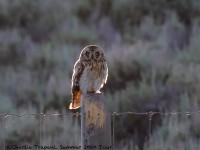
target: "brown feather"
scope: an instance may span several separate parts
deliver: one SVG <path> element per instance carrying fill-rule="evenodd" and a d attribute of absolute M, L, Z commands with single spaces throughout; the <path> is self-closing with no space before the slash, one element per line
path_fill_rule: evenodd
<path fill-rule="evenodd" d="M 78 109 L 79 108 L 81 104 L 80 105 L 81 91 L 80 89 L 79 91 L 77 91 L 73 94 L 72 103 L 70 104 L 69 109 Z"/>

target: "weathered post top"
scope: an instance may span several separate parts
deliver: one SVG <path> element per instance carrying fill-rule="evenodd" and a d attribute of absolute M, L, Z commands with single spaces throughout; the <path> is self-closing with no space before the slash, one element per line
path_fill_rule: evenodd
<path fill-rule="evenodd" d="M 81 135 L 82 149 L 104 149 L 109 146 L 111 150 L 111 136 L 110 121 L 110 117 L 108 113 L 107 114 L 107 109 L 104 103 L 104 95 L 101 93 L 86 93 L 88 94 L 83 94 L 81 97 Z"/>

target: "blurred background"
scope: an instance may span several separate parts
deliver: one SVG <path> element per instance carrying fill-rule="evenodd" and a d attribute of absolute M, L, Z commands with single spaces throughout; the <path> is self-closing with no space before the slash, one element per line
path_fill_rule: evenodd
<path fill-rule="evenodd" d="M 200 0 L 114 0 L 83 0 L 31 0 L 0 0 L 0 113 L 13 113 L 17 114 L 30 113 L 67 113 L 71 97 L 70 89 L 73 66 L 83 48 L 90 44 L 96 44 L 103 48 L 107 57 L 109 72 L 108 82 L 102 90 L 106 97 L 106 102 L 110 112 L 125 112 L 129 111 L 140 112 L 156 111 L 165 112 L 177 112 L 198 111 L 200 103 Z M 195 150 L 200 149 L 200 112 L 186 115 L 154 115 L 151 121 L 151 134 L 149 138 L 149 130 L 148 116 L 126 115 L 115 116 L 115 144 L 119 149 L 152 150 L 176 150 L 180 149 Z M 79 139 L 80 128 L 80 118 L 70 116 L 49 118 L 44 121 L 43 144 L 70 144 Z M 39 131 L 38 118 L 33 116 L 19 118 L 11 117 L 6 119 L 6 130 L 3 136 L 1 127 L 0 140 L 0 145 L 3 145 L 3 138 L 6 144 L 33 144 L 39 142 Z M 0 126 L 4 125 L 1 117 Z"/>

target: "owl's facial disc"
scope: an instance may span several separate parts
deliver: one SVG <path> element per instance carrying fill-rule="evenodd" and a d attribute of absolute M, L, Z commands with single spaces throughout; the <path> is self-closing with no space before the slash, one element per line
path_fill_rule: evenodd
<path fill-rule="evenodd" d="M 104 59 L 104 54 L 102 50 L 102 49 L 97 46 L 93 45 L 91 45 L 86 47 L 85 47 L 82 52 L 81 55 L 81 57 L 80 58 L 85 60 L 92 61 L 98 61 L 102 59 L 103 57 Z"/>

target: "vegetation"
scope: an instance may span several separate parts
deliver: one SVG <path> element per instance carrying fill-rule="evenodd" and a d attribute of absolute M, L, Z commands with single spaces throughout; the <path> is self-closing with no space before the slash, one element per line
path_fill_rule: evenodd
<path fill-rule="evenodd" d="M 196 0 L 178 0 L 174 1 L 162 0 L 158 1 L 150 0 L 123 0 L 103 0 L 99 1 L 91 0 L 56 1 L 52 0 L 36 0 L 32 1 L 22 0 L 17 0 L 10 2 L 10 0 L 0 0 L 0 113 L 14 113 L 18 114 L 27 113 L 49 113 L 56 112 L 66 114 L 71 98 L 70 90 L 73 65 L 83 47 L 89 44 L 96 44 L 101 46 L 105 51 L 108 60 L 109 74 L 108 82 L 102 91 L 106 96 L 106 101 L 110 112 L 125 112 L 129 111 L 140 112 L 158 111 L 162 112 L 181 111 L 179 112 L 198 111 L 200 107 L 200 48 L 200 2 Z M 152 131 L 149 138 L 149 131 L 148 116 L 122 115 L 116 116 L 115 125 L 115 143 L 120 149 L 157 150 L 189 149 L 194 150 L 200 149 L 199 138 L 200 125 L 198 120 L 199 114 L 188 115 L 184 114 L 166 116 L 154 115 L 151 121 Z M 6 117 L 5 144 L 37 144 L 42 137 L 42 144 L 61 144 L 65 143 L 74 144 L 79 140 L 80 120 L 79 116 L 62 116 L 52 116 L 43 120 L 42 125 L 38 116 L 21 117 Z M 0 148 L 3 144 L 3 134 L 0 134 Z M 0 117 L 0 127 L 3 126 L 3 117 Z M 38 131 L 42 127 L 42 134 Z"/>

